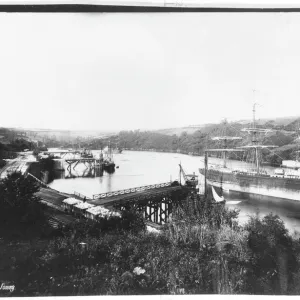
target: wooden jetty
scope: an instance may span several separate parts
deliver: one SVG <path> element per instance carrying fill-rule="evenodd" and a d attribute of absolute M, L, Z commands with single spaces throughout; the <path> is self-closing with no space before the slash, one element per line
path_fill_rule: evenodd
<path fill-rule="evenodd" d="M 182 200 L 186 198 L 190 191 L 190 189 L 185 186 L 180 185 L 178 182 L 171 182 L 142 186 L 134 188 L 93 195 L 93 198 L 91 199 L 79 193 L 75 192 L 72 194 L 62 193 L 50 188 L 41 181 L 29 173 L 28 174 L 35 178 L 43 187 L 35 194 L 41 198 L 43 203 L 47 204 L 51 208 L 57 210 L 58 214 L 63 213 L 62 204 L 64 199 L 72 197 L 82 200 L 85 199 L 87 203 L 90 203 L 96 206 L 102 206 L 119 210 L 124 210 L 133 209 L 142 214 L 146 221 L 158 224 L 163 224 L 167 222 L 172 211 L 172 207 L 179 204 Z"/>
<path fill-rule="evenodd" d="M 181 200 L 185 198 L 190 190 L 185 187 L 178 184 L 173 184 L 170 182 L 165 183 L 145 186 L 135 188 L 102 194 L 93 195 L 93 200 L 88 201 L 95 205 L 99 205 L 120 210 L 133 209 L 141 213 L 146 220 L 158 224 L 162 224 L 167 222 L 173 206 L 179 204 Z"/>
<path fill-rule="evenodd" d="M 167 222 L 173 206 L 177 204 L 187 196 L 188 191 L 184 186 L 176 185 L 175 186 L 170 183 L 164 183 L 160 184 L 152 185 L 108 193 L 96 195 L 91 199 L 79 193 L 69 194 L 62 193 L 48 188 L 42 188 L 35 194 L 42 199 L 42 202 L 55 209 L 63 213 L 62 204 L 63 200 L 69 197 L 73 197 L 82 200 L 85 198 L 87 203 L 90 203 L 97 206 L 98 205 L 119 210 L 133 209 L 141 213 L 145 219 L 147 221 L 151 223 L 162 224 Z"/>
<path fill-rule="evenodd" d="M 166 183 L 156 184 L 152 185 L 142 186 L 134 188 L 121 190 L 105 193 L 93 195 L 93 199 L 92 204 L 96 203 L 100 205 L 106 206 L 110 206 L 117 202 L 124 201 L 126 202 L 131 199 L 136 199 L 140 200 L 143 198 L 149 199 L 150 195 L 167 194 L 172 191 L 182 190 L 182 186 L 178 185 L 172 186 L 171 181 Z"/>

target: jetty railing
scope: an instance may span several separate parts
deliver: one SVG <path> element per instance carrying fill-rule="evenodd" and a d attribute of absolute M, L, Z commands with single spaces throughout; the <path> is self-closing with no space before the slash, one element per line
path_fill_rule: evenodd
<path fill-rule="evenodd" d="M 80 200 L 89 199 L 90 199 L 90 198 L 82 194 L 75 191 L 74 192 L 74 197 Z"/>
<path fill-rule="evenodd" d="M 151 185 L 143 186 L 121 190 L 110 192 L 98 194 L 93 195 L 93 199 L 99 199 L 116 196 L 121 195 L 129 194 L 132 193 L 145 191 L 147 190 L 161 188 L 171 186 L 171 182 L 165 182 L 167 183 L 155 184 Z"/>

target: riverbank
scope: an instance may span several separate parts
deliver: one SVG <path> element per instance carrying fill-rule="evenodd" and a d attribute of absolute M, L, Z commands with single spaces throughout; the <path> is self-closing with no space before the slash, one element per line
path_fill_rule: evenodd
<path fill-rule="evenodd" d="M 150 152 L 163 153 L 178 154 L 182 154 L 184 155 L 204 157 L 205 153 L 204 152 L 200 153 L 194 152 L 190 152 L 178 150 L 174 151 L 167 150 L 151 149 L 132 148 L 125 148 L 122 150 L 131 151 L 139 151 Z M 262 166 L 277 167 L 285 167 L 280 164 L 276 163 L 264 162 L 261 163 Z M 208 157 L 215 158 L 221 158 L 221 156 L 219 157 L 210 153 L 209 153 Z M 233 157 L 229 159 L 231 160 L 238 161 L 243 161 L 241 160 Z"/>

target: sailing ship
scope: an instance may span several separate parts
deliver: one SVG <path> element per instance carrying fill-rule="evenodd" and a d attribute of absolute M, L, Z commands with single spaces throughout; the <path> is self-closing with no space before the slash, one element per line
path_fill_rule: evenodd
<path fill-rule="evenodd" d="M 268 133 L 272 130 L 268 129 L 258 128 L 255 121 L 255 103 L 253 106 L 253 123 L 252 127 L 243 129 L 243 131 L 251 135 L 252 139 L 251 143 L 252 144 L 231 149 L 210 149 L 206 151 L 205 162 L 205 168 L 199 169 L 200 174 L 205 175 L 206 185 L 213 187 L 220 194 L 236 195 L 240 196 L 244 194 L 256 196 L 264 196 L 268 198 L 278 198 L 288 200 L 300 201 L 300 173 L 295 172 L 291 173 L 283 169 L 274 169 L 274 172 L 268 171 L 268 172 L 260 167 L 260 154 L 262 149 L 277 147 L 272 145 L 265 145 L 259 144 L 259 135 Z M 238 168 L 228 168 L 226 164 L 226 153 L 230 151 L 242 151 L 250 150 L 254 155 L 254 168 L 246 168 L 242 169 Z M 207 156 L 209 151 L 219 151 L 223 153 L 224 162 L 223 166 L 208 167 Z M 229 140 L 229 137 L 224 138 Z"/>

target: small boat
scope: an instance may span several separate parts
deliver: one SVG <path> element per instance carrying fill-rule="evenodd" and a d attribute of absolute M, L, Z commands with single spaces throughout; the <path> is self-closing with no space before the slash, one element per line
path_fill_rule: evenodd
<path fill-rule="evenodd" d="M 213 186 L 211 186 L 212 190 L 213 199 L 218 203 L 223 203 L 221 202 L 225 203 L 225 200 L 223 196 L 219 196 L 215 190 Z"/>

